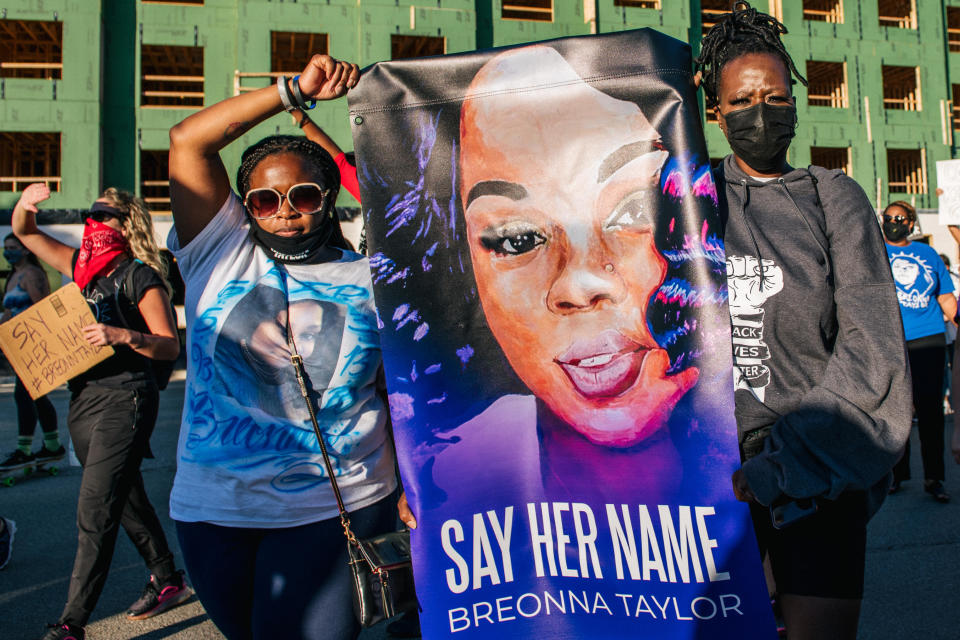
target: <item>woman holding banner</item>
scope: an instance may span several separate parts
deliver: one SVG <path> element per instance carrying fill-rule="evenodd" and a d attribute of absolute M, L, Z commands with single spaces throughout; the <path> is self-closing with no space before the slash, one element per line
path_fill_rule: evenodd
<path fill-rule="evenodd" d="M 59 440 L 56 411 L 49 399 L 45 396 L 33 400 L 18 376 L 15 381 L 14 394 L 19 425 L 17 448 L 0 466 L 0 474 L 40 464 L 46 464 L 62 459 L 66 452 Z M 4 257 L 14 270 L 7 279 L 3 301 L 4 310 L 0 322 L 4 322 L 21 312 L 50 293 L 50 288 L 47 276 L 36 257 L 11 233 L 4 240 Z M 35 454 L 31 450 L 34 434 L 38 419 L 43 433 L 43 445 Z"/>
<path fill-rule="evenodd" d="M 760 547 L 768 556 L 790 639 L 855 638 L 862 595 L 867 521 L 879 508 L 910 425 L 911 395 L 897 300 L 875 214 L 861 188 L 840 171 L 814 167 L 794 170 L 785 160 L 797 121 L 791 74 L 804 82 L 779 38 L 787 30 L 775 19 L 739 1 L 731 13 L 722 16 L 704 39 L 698 63 L 708 106 L 713 107 L 733 152 L 715 171 L 726 221 L 725 242 L 736 383 L 736 413 L 744 465 L 732 477 L 737 498 L 750 503 Z"/>
<path fill-rule="evenodd" d="M 186 283 L 185 305 L 190 353 L 176 477 L 169 503 L 190 578 L 210 618 L 227 638 L 308 638 L 342 640 L 356 637 L 360 629 L 352 611 L 348 559 L 337 505 L 305 402 L 312 402 L 356 536 L 363 537 L 394 528 L 395 461 L 388 437 L 386 407 L 378 391 L 381 356 L 368 259 L 345 248 L 334 206 L 341 183 L 336 163 L 320 146 L 303 137 L 271 136 L 244 150 L 234 192 L 219 152 L 270 116 L 343 95 L 360 78 L 357 66 L 317 54 L 295 79 L 279 78 L 277 85 L 231 98 L 198 112 L 171 129 L 170 172 L 174 227 L 168 243 L 177 258 Z M 301 396 L 291 360 L 291 339 L 303 359 L 311 387 L 308 401 Z"/>
<path fill-rule="evenodd" d="M 129 619 L 147 618 L 182 602 L 192 595 L 178 572 L 158 518 L 146 494 L 139 469 L 142 458 L 150 455 L 149 439 L 157 417 L 158 391 L 150 359 L 175 360 L 180 349 L 163 265 L 153 233 L 149 212 L 143 202 L 128 192 L 110 188 L 93 204 L 86 218 L 82 243 L 79 251 L 44 233 L 36 224 L 37 205 L 49 198 L 49 186 L 37 183 L 26 188 L 13 212 L 12 229 L 24 246 L 60 272 L 74 279 L 88 300 L 97 322 L 81 329 L 90 345 L 112 345 L 115 354 L 69 382 L 71 397 L 68 424 L 74 447 L 83 469 L 77 515 L 79 542 L 66 605 L 57 623 L 50 628 L 43 640 L 80 639 L 105 583 L 119 528 L 123 526 L 152 573 L 142 596 L 126 611 Z"/>

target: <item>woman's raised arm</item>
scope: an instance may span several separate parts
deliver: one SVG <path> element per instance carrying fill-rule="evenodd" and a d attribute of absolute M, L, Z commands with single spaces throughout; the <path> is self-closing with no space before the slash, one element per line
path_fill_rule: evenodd
<path fill-rule="evenodd" d="M 175 226 L 181 247 L 186 246 L 206 226 L 226 200 L 230 190 L 230 182 L 219 154 L 221 149 L 267 118 L 280 112 L 283 107 L 277 87 L 273 86 L 230 98 L 206 108 L 190 116 L 172 128 L 170 134 L 169 169 L 171 201 Z M 314 55 L 299 76 L 299 88 L 304 95 L 317 100 L 327 100 L 340 97 L 359 80 L 359 68 L 354 64 L 341 62 L 325 55 Z"/>
<path fill-rule="evenodd" d="M 72 278 L 72 260 L 75 249 L 61 242 L 41 231 L 36 223 L 35 215 L 38 211 L 37 205 L 49 198 L 50 192 L 49 186 L 44 183 L 33 183 L 26 188 L 14 208 L 11 222 L 12 230 L 22 244 L 40 259 L 46 262 L 65 275 Z"/>

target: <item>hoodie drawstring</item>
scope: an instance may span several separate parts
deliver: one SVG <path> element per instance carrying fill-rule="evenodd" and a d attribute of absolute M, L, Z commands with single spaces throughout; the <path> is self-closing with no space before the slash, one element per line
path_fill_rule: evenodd
<path fill-rule="evenodd" d="M 765 279 L 764 268 L 762 256 L 751 225 L 746 215 L 745 210 L 749 200 L 749 187 L 745 179 L 741 179 L 740 183 L 744 189 L 744 195 L 741 201 L 739 210 L 749 234 L 754 247 L 759 267 L 759 277 L 760 275 L 759 290 L 763 290 Z"/>
<path fill-rule="evenodd" d="M 794 207 L 796 213 L 804 223 L 811 235 L 815 240 L 820 249 L 826 264 L 830 264 L 830 260 L 828 251 L 814 231 L 808 220 L 803 214 L 799 206 L 782 177 L 776 179 L 783 188 Z M 813 181 L 816 190 L 816 179 L 808 170 L 808 174 Z M 817 197 L 817 202 L 823 212 L 822 204 L 820 202 L 818 192 Z"/>

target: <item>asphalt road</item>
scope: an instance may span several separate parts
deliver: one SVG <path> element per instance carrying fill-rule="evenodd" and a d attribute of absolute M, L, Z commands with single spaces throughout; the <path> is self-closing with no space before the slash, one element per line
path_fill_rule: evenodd
<path fill-rule="evenodd" d="M 870 525 L 865 598 L 861 617 L 860 638 L 866 640 L 958 640 L 960 634 L 960 468 L 948 461 L 946 488 L 955 496 L 954 502 L 941 506 L 923 492 L 919 481 L 906 482 L 901 493 L 891 496 Z M 45 622 L 56 621 L 64 603 L 76 544 L 75 505 L 80 476 L 79 467 L 64 467 L 58 477 L 36 476 L 9 488 L 0 487 L 0 514 L 17 522 L 17 531 L 13 559 L 0 576 L 0 640 L 30 640 L 42 636 Z M 91 640 L 159 639 L 198 640 L 221 638 L 195 597 L 185 605 L 143 622 L 126 621 L 122 611 L 139 596 L 148 575 L 131 542 L 121 533 L 108 582 L 86 633 Z M 160 417 L 152 441 L 156 459 L 144 461 L 142 469 L 148 491 L 166 529 L 169 540 L 177 553 L 173 526 L 167 515 L 167 501 L 175 468 L 175 453 L 184 383 L 174 380 L 162 395 Z M 11 385 L 0 385 L 0 451 L 12 450 L 16 437 L 16 415 Z M 67 392 L 59 390 L 50 395 L 59 412 L 62 438 L 66 441 Z M 378 640 L 387 637 L 382 626 L 364 632 L 361 640 Z M 920 472 L 919 448 L 915 441 L 913 463 L 915 475 Z"/>

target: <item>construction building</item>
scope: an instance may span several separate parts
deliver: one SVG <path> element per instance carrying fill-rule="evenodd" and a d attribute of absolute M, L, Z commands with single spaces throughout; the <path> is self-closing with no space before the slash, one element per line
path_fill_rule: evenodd
<path fill-rule="evenodd" d="M 105 185 L 136 190 L 161 216 L 169 207 L 166 167 L 169 128 L 204 105 L 273 82 L 279 73 L 297 73 L 310 52 L 324 52 L 365 66 L 381 60 L 450 53 L 581 34 L 650 27 L 697 45 L 717 14 L 729 10 L 729 0 L 251 0 L 5 0 L 0 7 L 0 210 L 10 210 L 23 186 L 42 179 L 55 187 L 48 209 L 86 208 Z M 875 204 L 903 198 L 921 207 L 936 207 L 935 161 L 957 157 L 956 129 L 960 129 L 960 0 L 755 0 L 754 4 L 780 18 L 789 29 L 785 42 L 810 86 L 795 85 L 800 124 L 789 160 L 795 165 L 817 164 L 843 169 L 861 184 Z M 320 104 L 311 116 L 345 148 L 351 147 L 346 101 Z M 224 152 L 228 170 L 234 172 L 243 147 L 272 132 L 297 132 L 289 118 L 279 116 L 257 127 Z M 712 158 L 725 156 L 729 149 L 711 114 L 705 114 L 707 140 Z M 348 193 L 341 193 L 340 206 L 357 206 Z"/>

